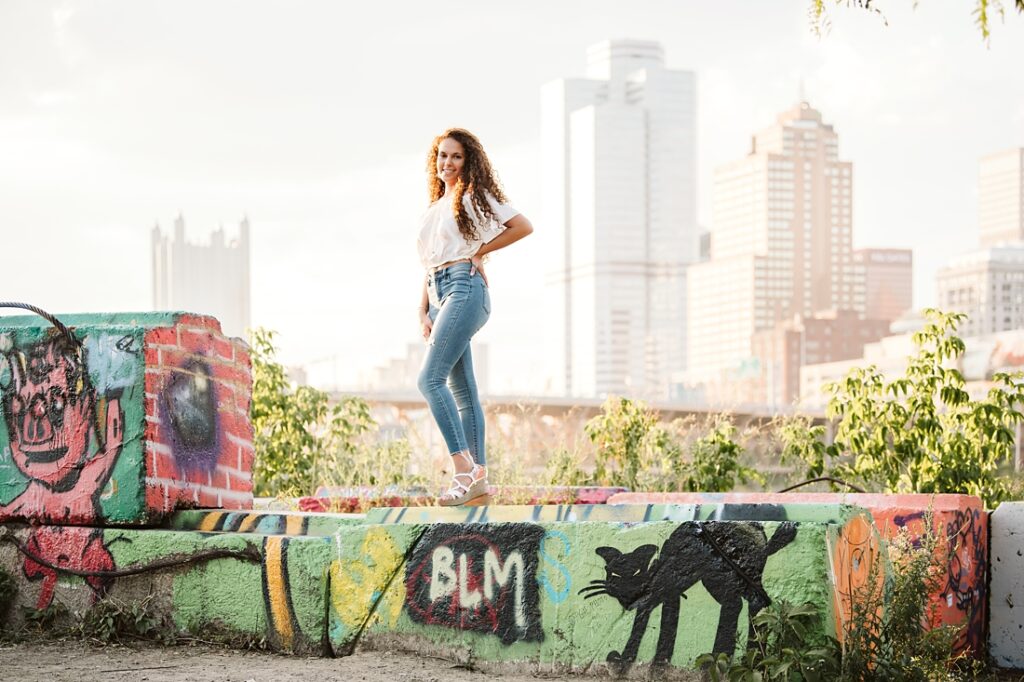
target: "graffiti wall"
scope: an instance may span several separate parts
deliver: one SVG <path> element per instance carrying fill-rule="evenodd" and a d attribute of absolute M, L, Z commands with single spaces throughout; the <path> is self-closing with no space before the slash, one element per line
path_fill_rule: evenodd
<path fill-rule="evenodd" d="M 939 537 L 938 559 L 945 569 L 945 576 L 932 596 L 931 607 L 933 624 L 962 627 L 956 643 L 957 651 L 980 653 L 984 651 L 987 602 L 988 548 L 987 516 L 980 498 L 963 495 L 908 495 L 809 493 L 794 492 L 781 494 L 759 493 L 625 493 L 610 497 L 610 505 L 663 504 L 725 504 L 807 504 L 811 505 L 846 504 L 857 505 L 868 510 L 883 540 L 888 540 L 904 529 L 913 541 L 918 541 L 925 529 L 926 518 L 932 518 L 932 527 Z M 865 547 L 865 551 L 877 552 L 877 548 Z"/>
<path fill-rule="evenodd" d="M 0 317 L 0 520 L 17 519 L 63 524 L 128 523 L 153 522 L 177 506 L 251 507 L 252 434 L 247 412 L 251 390 L 248 356 L 243 343 L 223 338 L 216 320 L 181 313 L 64 316 L 75 337 L 75 344 L 36 317 Z"/>
<path fill-rule="evenodd" d="M 331 640 L 336 652 L 344 653 L 356 642 L 430 650 L 487 661 L 533 661 L 564 670 L 605 666 L 619 674 L 650 666 L 691 667 L 696 656 L 709 652 L 742 652 L 750 641 L 751 617 L 778 599 L 819 604 L 822 614 L 821 631 L 835 634 L 835 558 L 845 536 L 840 532 L 854 520 L 872 526 L 869 517 L 836 507 L 816 510 L 813 515 L 843 521 L 758 520 L 625 523 L 610 521 L 399 524 L 350 527 L 338 534 L 349 542 L 335 563 L 337 575 L 359 575 L 358 590 L 336 591 L 332 585 Z M 368 612 L 352 613 L 352 604 L 374 604 Z M 768 513 L 774 517 L 785 516 L 788 510 L 779 505 Z M 794 505 L 793 515 L 799 518 L 802 505 Z"/>
<path fill-rule="evenodd" d="M 357 645 L 384 646 L 501 664 L 531 662 L 553 670 L 604 670 L 641 675 L 651 666 L 689 667 L 704 652 L 741 653 L 750 643 L 751 619 L 776 600 L 819 605 L 821 632 L 835 635 L 843 598 L 873 555 L 860 550 L 878 544 L 869 516 L 841 505 L 703 505 L 689 508 L 698 518 L 686 520 L 594 520 L 358 524 L 343 516 L 332 535 L 317 535 L 333 518 L 291 513 L 181 512 L 173 518 L 198 530 L 104 529 L 76 526 L 7 526 L 0 547 L 0 565 L 20 578 L 19 601 L 29 608 L 45 608 L 56 600 L 79 612 L 107 595 L 128 601 L 154 595 L 181 632 L 254 636 L 283 651 L 350 653 Z"/>

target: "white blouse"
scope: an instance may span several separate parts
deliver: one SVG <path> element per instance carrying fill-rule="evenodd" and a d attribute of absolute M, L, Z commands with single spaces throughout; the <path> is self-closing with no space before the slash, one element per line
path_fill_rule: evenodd
<path fill-rule="evenodd" d="M 448 262 L 469 258 L 477 252 L 482 244 L 490 242 L 505 230 L 505 223 L 520 212 L 508 204 L 499 202 L 488 192 L 486 198 L 490 207 L 497 219 L 478 215 L 469 193 L 463 194 L 463 204 L 467 213 L 474 224 L 480 239 L 469 241 L 460 233 L 452 208 L 452 194 L 444 195 L 428 207 L 422 215 L 418 244 L 420 259 L 425 268 L 431 269 Z"/>

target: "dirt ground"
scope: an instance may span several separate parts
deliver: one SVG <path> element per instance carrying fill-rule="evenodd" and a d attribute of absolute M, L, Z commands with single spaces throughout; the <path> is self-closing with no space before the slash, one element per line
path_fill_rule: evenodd
<path fill-rule="evenodd" d="M 176 682 L 211 681 L 249 682 L 327 682 L 331 681 L 360 682 L 487 682 L 492 679 L 508 682 L 535 682 L 539 678 L 528 675 L 493 675 L 454 666 L 451 662 L 430 657 L 384 652 L 361 652 L 349 657 L 335 659 L 292 657 L 257 651 L 247 652 L 206 645 L 163 646 L 145 645 L 135 647 L 113 646 L 99 647 L 76 641 L 0 644 L 0 680 L 24 682 L 158 681 Z"/>

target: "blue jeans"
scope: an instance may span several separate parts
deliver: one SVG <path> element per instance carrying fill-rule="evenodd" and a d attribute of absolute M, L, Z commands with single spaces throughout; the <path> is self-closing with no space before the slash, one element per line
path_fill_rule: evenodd
<path fill-rule="evenodd" d="M 428 313 L 433 325 L 418 382 L 419 389 L 424 396 L 451 454 L 469 449 L 476 463 L 486 465 L 485 440 L 485 420 L 474 377 L 470 344 L 471 338 L 488 320 L 491 308 L 489 293 L 479 272 L 470 276 L 471 263 L 460 262 L 427 276 L 427 286 L 430 305 Z"/>

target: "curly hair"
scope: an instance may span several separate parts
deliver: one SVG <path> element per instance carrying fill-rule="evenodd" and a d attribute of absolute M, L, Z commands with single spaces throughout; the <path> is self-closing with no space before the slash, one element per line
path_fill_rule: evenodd
<path fill-rule="evenodd" d="M 459 128 L 449 128 L 434 139 L 427 157 L 426 167 L 429 199 L 432 204 L 446 193 L 446 185 L 438 176 L 436 166 L 439 145 L 444 140 L 450 138 L 460 143 L 464 151 L 464 163 L 452 197 L 452 210 L 460 232 L 467 241 L 477 240 L 479 236 L 473 220 L 466 210 L 463 200 L 464 195 L 468 192 L 477 215 L 493 219 L 497 219 L 486 197 L 488 192 L 498 201 L 505 204 L 508 200 L 501 187 L 497 176 L 478 138 L 467 130 Z"/>

